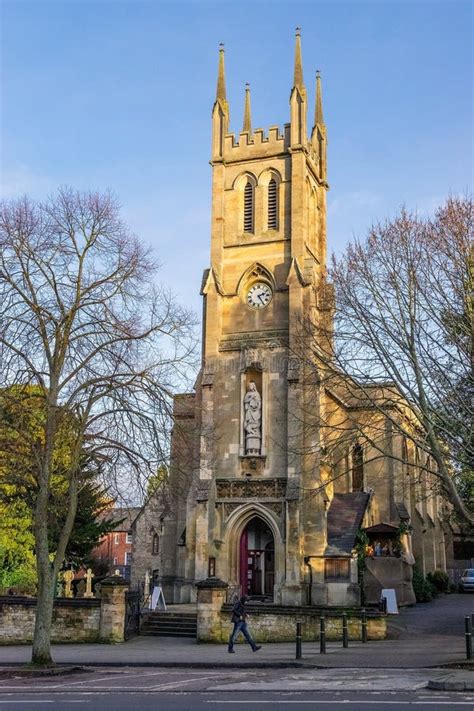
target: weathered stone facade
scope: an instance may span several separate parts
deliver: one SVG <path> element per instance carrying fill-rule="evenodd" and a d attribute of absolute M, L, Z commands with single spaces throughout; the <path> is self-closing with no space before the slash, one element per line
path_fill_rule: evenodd
<path fill-rule="evenodd" d="M 217 94 L 212 115 L 212 207 L 210 268 L 205 271 L 201 288 L 204 301 L 203 364 L 194 392 L 176 398 L 171 462 L 171 514 L 165 527 L 162 581 L 167 601 L 184 602 L 196 599 L 195 582 L 215 574 L 229 584 L 228 599 L 243 591 L 281 605 L 357 605 L 359 601 L 355 539 L 357 529 L 383 520 L 397 525 L 410 519 L 419 536 L 415 545 L 422 561 L 429 547 L 430 568 L 444 566 L 441 557 L 443 534 L 436 502 L 418 495 L 401 465 L 394 459 L 358 445 L 355 432 L 363 426 L 381 431 L 387 455 L 404 446 L 401 437 L 393 434 L 383 413 L 368 413 L 353 397 L 354 384 L 341 382 L 327 388 L 311 356 L 315 344 L 302 338 L 302 325 L 308 317 L 327 334 L 332 333 L 333 291 L 326 275 L 326 193 L 327 189 L 326 132 L 322 108 L 321 79 L 317 76 L 315 118 L 311 136 L 307 135 L 307 96 L 303 78 L 299 33 L 296 39 L 294 82 L 290 97 L 290 124 L 252 131 L 249 90 L 246 94 L 245 128 L 238 137 L 229 132 L 229 109 L 225 92 L 224 51 L 220 51 Z M 247 393 L 258 392 L 249 450 Z M 345 451 L 335 452 L 330 433 L 347 431 Z M 341 498 L 346 497 L 337 532 L 329 527 Z M 401 553 L 409 566 L 413 563 L 408 530 L 406 550 Z"/>
<path fill-rule="evenodd" d="M 131 587 L 135 588 L 144 585 L 147 574 L 150 581 L 161 579 L 163 567 L 162 563 L 164 525 L 167 512 L 162 492 L 158 491 L 147 498 L 144 504 L 134 519 L 131 526 L 133 542 L 132 547 L 131 580 Z"/>

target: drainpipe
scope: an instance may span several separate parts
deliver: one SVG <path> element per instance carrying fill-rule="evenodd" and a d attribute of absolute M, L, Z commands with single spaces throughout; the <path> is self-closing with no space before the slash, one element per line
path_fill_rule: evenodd
<path fill-rule="evenodd" d="M 312 588 L 313 578 L 312 567 L 310 561 L 310 559 L 315 556 L 305 556 L 304 559 L 304 564 L 308 567 L 309 571 L 309 596 L 308 603 L 310 607 L 312 604 Z"/>

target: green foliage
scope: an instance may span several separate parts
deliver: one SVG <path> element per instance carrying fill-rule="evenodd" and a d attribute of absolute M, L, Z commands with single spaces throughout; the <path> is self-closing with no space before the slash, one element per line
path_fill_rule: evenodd
<path fill-rule="evenodd" d="M 31 520 L 26 505 L 22 502 L 17 502 L 16 504 L 8 507 L 0 504 L 0 591 L 6 592 L 13 587 L 16 591 L 30 594 L 34 592 L 36 583 L 36 570 L 33 552 L 34 548 L 34 541 L 31 529 Z"/>
<path fill-rule="evenodd" d="M 355 549 L 357 553 L 358 573 L 358 582 L 360 590 L 361 605 L 365 604 L 364 575 L 366 567 L 366 563 L 365 562 L 367 554 L 367 548 L 369 543 L 369 539 L 365 531 L 359 529 L 356 536 L 355 543 Z"/>
<path fill-rule="evenodd" d="M 161 465 L 155 474 L 149 477 L 147 487 L 147 500 L 151 496 L 158 492 L 166 483 L 168 479 L 169 475 L 168 469 L 165 465 Z"/>
<path fill-rule="evenodd" d="M 433 572 L 428 573 L 426 577 L 429 582 L 435 587 L 438 592 L 449 592 L 449 577 L 447 573 L 441 570 L 436 570 Z"/>
<path fill-rule="evenodd" d="M 413 588 L 417 602 L 427 602 L 432 600 L 437 594 L 437 590 L 433 584 L 415 567 L 413 570 Z"/>
<path fill-rule="evenodd" d="M 355 543 L 355 549 L 357 553 L 358 559 L 358 564 L 360 568 L 365 569 L 365 561 L 367 554 L 367 548 L 369 544 L 369 539 L 365 531 L 359 529 L 356 536 Z"/>
<path fill-rule="evenodd" d="M 34 591 L 36 581 L 35 548 L 33 527 L 34 513 L 38 488 L 36 454 L 44 440 L 44 396 L 39 388 L 17 386 L 0 392 L 0 588 L 13 587 L 17 590 Z M 81 460 L 79 479 L 78 507 L 72 532 L 66 551 L 67 560 L 78 565 L 82 564 L 103 535 L 112 530 L 115 524 L 102 515 L 110 506 L 111 502 L 104 489 L 96 483 L 98 469 L 84 450 Z M 62 412 L 59 416 L 60 420 L 59 432 L 53 456 L 53 469 L 49 494 L 48 515 L 49 548 L 51 555 L 55 552 L 60 533 L 65 521 L 68 501 L 68 483 L 67 474 L 76 437 L 74 418 Z"/>

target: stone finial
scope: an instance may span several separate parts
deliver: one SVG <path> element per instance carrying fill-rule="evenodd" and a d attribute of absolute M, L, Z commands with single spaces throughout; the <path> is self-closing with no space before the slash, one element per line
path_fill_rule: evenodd
<path fill-rule="evenodd" d="M 251 115 L 250 92 L 250 84 L 246 82 L 245 89 L 245 96 L 244 115 L 243 126 L 242 131 L 251 134 L 252 130 L 251 123 Z"/>
<path fill-rule="evenodd" d="M 294 69 L 294 87 L 298 88 L 300 92 L 304 91 L 303 69 L 302 66 L 301 38 L 301 28 L 297 27 L 296 30 L 295 56 Z"/>
<path fill-rule="evenodd" d="M 221 102 L 225 105 L 227 103 L 226 96 L 225 71 L 224 55 L 225 53 L 224 44 L 220 42 L 219 49 L 219 57 L 218 74 L 216 96 L 216 100 Z"/>
<path fill-rule="evenodd" d="M 324 123 L 323 113 L 322 96 L 321 79 L 321 75 L 319 70 L 317 70 L 316 75 L 316 91 L 315 110 L 315 114 L 314 125 L 323 125 Z"/>
<path fill-rule="evenodd" d="M 216 576 L 212 576 L 204 580 L 199 581 L 194 584 L 199 589 L 228 589 L 228 584 Z"/>

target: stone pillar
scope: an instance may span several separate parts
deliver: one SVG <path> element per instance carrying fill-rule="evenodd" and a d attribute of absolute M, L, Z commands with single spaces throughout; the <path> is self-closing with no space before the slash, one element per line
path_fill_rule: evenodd
<path fill-rule="evenodd" d="M 99 636 L 101 641 L 110 642 L 124 642 L 126 607 L 126 593 L 128 589 L 128 583 L 120 576 L 115 575 L 104 579 L 101 583 L 101 598 Z"/>
<path fill-rule="evenodd" d="M 196 583 L 197 593 L 197 641 L 210 642 L 222 642 L 228 633 L 229 624 L 223 631 L 220 611 L 226 599 L 226 592 L 229 585 L 217 577 L 211 577 Z"/>

